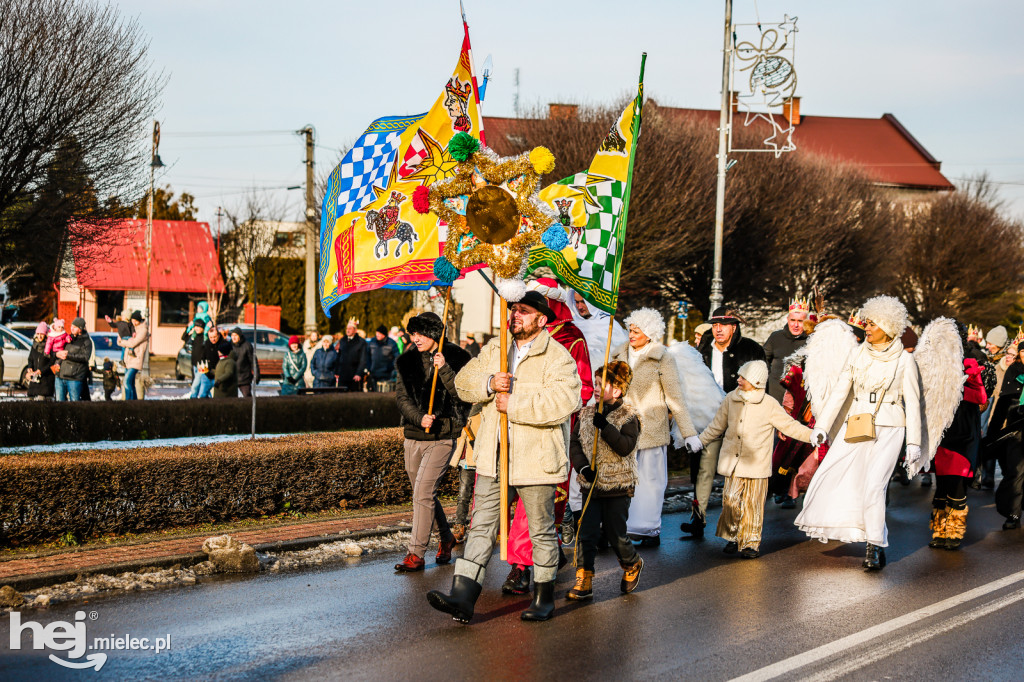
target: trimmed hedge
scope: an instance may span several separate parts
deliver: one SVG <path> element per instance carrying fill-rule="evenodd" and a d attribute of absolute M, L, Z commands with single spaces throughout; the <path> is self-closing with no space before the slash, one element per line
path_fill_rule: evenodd
<path fill-rule="evenodd" d="M 0 458 L 0 546 L 51 541 L 71 532 L 79 540 L 110 533 L 138 533 L 203 523 L 218 523 L 286 511 L 313 512 L 334 508 L 403 503 L 412 498 L 404 463 L 401 429 L 296 436 L 196 446 L 23 455 Z M 456 494 L 458 474 L 451 468 L 442 489 L 447 494 Z"/>
<path fill-rule="evenodd" d="M 0 401 L 0 446 L 8 447 L 69 442 L 91 442 L 105 440 L 133 440 L 244 433 L 250 432 L 252 407 L 249 399 L 222 399 L 70 402 Z M 395 427 L 400 424 L 400 415 L 394 394 L 361 393 L 302 396 L 280 396 L 257 398 L 256 433 L 283 433 Z"/>

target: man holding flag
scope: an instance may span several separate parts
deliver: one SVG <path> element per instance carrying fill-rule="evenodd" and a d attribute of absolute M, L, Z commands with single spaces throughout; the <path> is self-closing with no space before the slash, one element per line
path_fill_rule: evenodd
<path fill-rule="evenodd" d="M 533 602 L 520 616 L 525 621 L 549 620 L 554 612 L 554 585 L 559 551 L 555 522 L 555 502 L 557 487 L 568 478 L 568 455 L 571 415 L 580 409 L 581 383 L 573 357 L 544 328 L 555 316 L 542 295 L 531 290 L 511 306 L 508 324 L 514 342 L 509 347 L 507 372 L 500 371 L 501 341 L 495 337 L 458 374 L 454 383 L 462 401 L 481 405 L 481 421 L 474 447 L 477 460 L 477 475 L 472 522 L 463 556 L 457 560 L 450 594 L 434 590 L 426 595 L 431 606 L 466 624 L 472 617 L 499 530 L 501 509 L 498 458 L 501 415 L 507 415 L 509 443 L 509 484 L 515 488 L 526 512 L 533 551 L 535 589 Z"/>

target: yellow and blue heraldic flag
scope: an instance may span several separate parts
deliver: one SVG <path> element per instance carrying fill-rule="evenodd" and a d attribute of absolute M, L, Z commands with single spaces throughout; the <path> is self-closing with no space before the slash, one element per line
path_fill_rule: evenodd
<path fill-rule="evenodd" d="M 568 233 L 569 245 L 561 251 L 553 251 L 541 245 L 530 250 L 528 272 L 543 266 L 551 268 L 559 279 L 596 307 L 613 314 L 617 307 L 620 275 L 624 251 L 629 198 L 636 144 L 639 137 L 643 99 L 643 67 L 642 63 L 638 94 L 612 126 L 601 143 L 588 169 L 563 179 L 543 189 L 538 196 L 555 210 Z"/>
<path fill-rule="evenodd" d="M 319 280 L 322 307 L 328 315 L 331 307 L 353 293 L 381 288 L 424 289 L 434 284 L 433 264 L 442 252 L 447 235 L 446 225 L 431 214 L 419 214 L 411 206 L 414 189 L 452 176 L 457 162 L 447 150 L 452 136 L 462 131 L 480 140 L 483 132 L 477 87 L 472 68 L 472 56 L 467 27 L 457 65 L 430 111 L 420 116 L 394 116 L 375 120 L 330 175 L 322 211 Z"/>

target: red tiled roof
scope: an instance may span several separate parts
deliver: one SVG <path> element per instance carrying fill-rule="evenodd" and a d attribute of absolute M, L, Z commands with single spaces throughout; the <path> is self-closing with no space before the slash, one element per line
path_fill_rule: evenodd
<path fill-rule="evenodd" d="M 954 186 L 941 172 L 941 165 L 899 122 L 891 113 L 876 119 L 844 117 L 802 116 L 793 134 L 797 154 L 806 154 L 830 158 L 859 167 L 876 183 L 910 189 L 939 190 L 953 190 Z M 529 127 L 529 119 L 492 118 L 484 117 L 484 128 L 488 138 L 488 144 L 500 153 L 508 153 L 503 147 L 508 145 L 506 136 L 525 133 Z M 719 111 L 667 107 L 661 106 L 658 113 L 670 117 L 697 117 L 717 126 L 719 118 Z M 742 126 L 743 115 L 734 115 L 734 127 Z"/>
<path fill-rule="evenodd" d="M 224 291 L 224 284 L 208 222 L 153 220 L 153 255 L 150 286 L 153 291 L 203 293 Z M 98 290 L 144 290 L 146 286 L 146 219 L 114 221 L 105 236 L 105 245 L 78 244 L 73 247 L 79 285 L 84 288 Z"/>

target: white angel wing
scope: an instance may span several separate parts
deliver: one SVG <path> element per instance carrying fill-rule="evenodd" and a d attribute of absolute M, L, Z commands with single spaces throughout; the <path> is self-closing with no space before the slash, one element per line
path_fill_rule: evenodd
<path fill-rule="evenodd" d="M 951 424 L 963 394 L 963 387 L 966 377 L 963 367 L 963 348 L 955 322 L 948 318 L 936 318 L 925 327 L 913 355 L 920 375 L 922 408 L 922 452 L 925 458 L 920 463 L 925 466 L 933 457 L 945 431 Z"/>
<path fill-rule="evenodd" d="M 596 371 L 604 364 L 607 343 L 608 339 L 609 315 L 590 306 L 593 313 L 590 318 L 582 318 L 574 304 L 568 304 L 573 314 L 573 322 L 581 332 L 586 340 L 592 369 Z M 628 334 L 620 322 L 615 321 L 612 328 L 611 348 L 614 349 L 628 341 Z"/>
<path fill-rule="evenodd" d="M 674 360 L 679 376 L 685 403 L 695 429 L 700 433 L 710 424 L 725 396 L 724 390 L 718 386 L 710 369 L 706 366 L 700 353 L 688 343 L 680 342 L 668 347 L 667 351 Z M 681 446 L 683 439 L 677 427 L 673 422 L 672 434 L 673 440 L 677 447 Z"/>
<path fill-rule="evenodd" d="M 819 416 L 827 403 L 830 393 L 836 384 L 849 357 L 858 346 L 858 342 L 849 325 L 838 319 L 832 319 L 817 325 L 804 348 L 806 359 L 804 369 L 804 383 L 809 395 L 813 415 Z"/>

